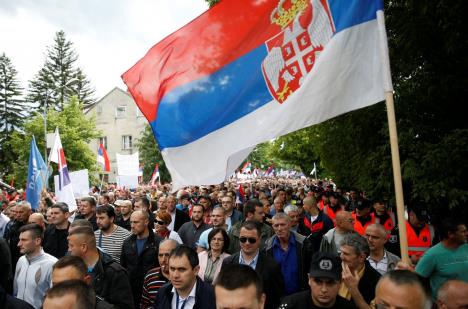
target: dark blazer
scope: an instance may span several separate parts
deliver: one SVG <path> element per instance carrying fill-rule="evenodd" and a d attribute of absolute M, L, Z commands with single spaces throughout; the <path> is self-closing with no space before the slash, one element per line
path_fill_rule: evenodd
<path fill-rule="evenodd" d="M 136 241 L 136 235 L 132 235 L 123 242 L 120 261 L 122 266 L 127 269 L 129 275 L 133 296 L 135 303 L 135 307 L 138 307 L 140 302 L 145 274 L 151 269 L 159 265 L 157 257 L 159 246 L 161 239 L 159 236 L 155 235 L 151 228 L 149 230 L 149 235 L 144 248 L 140 255 L 138 255 Z"/>
<path fill-rule="evenodd" d="M 296 244 L 296 250 L 298 270 L 299 271 L 298 278 L 298 284 L 301 290 L 309 290 L 310 288 L 308 284 L 308 272 L 312 255 L 309 248 L 311 246 L 307 244 L 307 239 L 303 236 L 292 231 L 290 232 L 295 236 Z M 266 244 L 265 253 L 274 259 L 273 247 L 273 243 L 277 236 L 275 235 L 267 240 Z"/>
<path fill-rule="evenodd" d="M 284 294 L 284 281 L 281 270 L 279 266 L 273 258 L 267 255 L 262 251 L 260 251 L 257 263 L 255 270 L 262 280 L 264 289 L 266 296 L 265 309 L 275 309 L 278 307 L 281 298 Z M 239 259 L 240 251 L 223 260 L 221 271 L 226 265 L 235 264 L 239 264 Z"/>
<path fill-rule="evenodd" d="M 211 284 L 203 282 L 198 276 L 197 279 L 197 283 L 195 295 L 195 303 L 192 309 L 216 309 L 216 304 L 214 290 Z M 173 285 L 169 282 L 160 288 L 158 292 L 155 297 L 154 304 L 155 304 L 154 309 L 171 309 L 171 304 L 173 295 L 172 291 Z"/>
<path fill-rule="evenodd" d="M 177 232 L 181 226 L 185 223 L 190 221 L 191 220 L 188 214 L 183 211 L 177 209 L 175 210 L 176 212 L 174 226 L 174 231 Z"/>
<path fill-rule="evenodd" d="M 93 270 L 94 275 L 92 284 L 98 297 L 113 305 L 117 308 L 125 309 L 134 308 L 134 304 L 131 291 L 131 288 L 127 272 L 125 269 L 116 262 L 108 255 L 100 253 L 100 257 Z"/>
<path fill-rule="evenodd" d="M 367 260 L 365 262 L 365 269 L 362 278 L 359 280 L 358 289 L 366 302 L 366 303 L 370 304 L 375 297 L 375 288 L 381 276 L 379 272 L 378 272 L 371 266 Z"/>

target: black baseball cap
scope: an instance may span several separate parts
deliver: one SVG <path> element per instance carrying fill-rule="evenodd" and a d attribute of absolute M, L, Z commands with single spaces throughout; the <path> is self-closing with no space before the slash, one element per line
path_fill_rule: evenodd
<path fill-rule="evenodd" d="M 328 253 L 320 252 L 316 252 L 312 258 L 311 264 L 309 272 L 309 276 L 313 278 L 329 278 L 337 281 L 341 280 L 341 275 L 342 271 L 341 260 L 337 255 Z"/>
<path fill-rule="evenodd" d="M 360 210 L 362 210 L 366 208 L 370 208 L 371 207 L 371 203 L 370 200 L 366 199 L 361 199 L 357 201 L 357 203 L 356 208 Z"/>

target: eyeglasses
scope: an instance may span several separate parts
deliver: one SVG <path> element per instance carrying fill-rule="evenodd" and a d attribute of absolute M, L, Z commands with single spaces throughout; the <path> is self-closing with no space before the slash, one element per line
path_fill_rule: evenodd
<path fill-rule="evenodd" d="M 156 223 L 160 225 L 165 225 L 166 223 L 164 221 L 156 220 Z"/>
<path fill-rule="evenodd" d="M 257 241 L 257 239 L 252 237 L 240 237 L 239 239 L 241 243 L 244 243 L 248 241 L 251 244 L 255 244 Z"/>

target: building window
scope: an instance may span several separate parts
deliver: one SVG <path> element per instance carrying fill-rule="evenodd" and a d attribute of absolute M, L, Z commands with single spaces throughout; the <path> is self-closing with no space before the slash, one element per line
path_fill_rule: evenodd
<path fill-rule="evenodd" d="M 125 118 L 126 112 L 126 107 L 125 105 L 121 105 L 117 107 L 116 106 L 115 113 L 115 117 L 118 118 Z"/>
<path fill-rule="evenodd" d="M 108 146 L 107 145 L 107 137 L 99 137 L 99 144 L 103 144 L 104 147 L 107 151 Z"/>
<path fill-rule="evenodd" d="M 98 105 L 97 108 L 97 114 L 100 115 L 102 114 L 103 109 L 101 105 Z"/>
<path fill-rule="evenodd" d="M 123 150 L 127 150 L 132 149 L 133 144 L 132 143 L 132 136 L 130 135 L 123 135 L 122 138 L 122 148 Z"/>

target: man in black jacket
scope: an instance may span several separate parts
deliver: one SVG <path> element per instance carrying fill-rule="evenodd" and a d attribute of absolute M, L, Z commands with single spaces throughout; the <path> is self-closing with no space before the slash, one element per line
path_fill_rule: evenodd
<path fill-rule="evenodd" d="M 350 309 L 355 308 L 352 302 L 338 295 L 341 283 L 342 270 L 340 258 L 334 254 L 317 252 L 313 257 L 310 269 L 308 276 L 309 290 L 293 294 L 284 298 L 281 304 L 278 308 L 283 309 L 322 308 L 343 308 Z"/>
<path fill-rule="evenodd" d="M 161 287 L 156 295 L 154 303 L 156 309 L 168 309 L 175 308 L 172 306 L 173 298 L 175 297 L 176 308 L 193 309 L 215 309 L 216 305 L 213 287 L 209 284 L 204 282 L 197 276 L 199 269 L 199 262 L 197 252 L 192 248 L 185 245 L 180 245 L 171 252 L 169 259 L 169 276 L 170 282 Z"/>
<path fill-rule="evenodd" d="M 247 265 L 254 269 L 258 273 L 262 280 L 266 297 L 265 308 L 268 309 L 276 309 L 280 300 L 284 293 L 284 280 L 279 266 L 272 257 L 269 256 L 262 251 L 260 251 L 261 237 L 261 224 L 255 221 L 246 221 L 242 223 L 240 230 L 239 237 L 241 250 L 238 252 L 223 260 L 222 269 L 227 265 L 234 264 L 242 264 Z"/>
<path fill-rule="evenodd" d="M 139 307 L 141 297 L 145 274 L 151 269 L 158 266 L 157 257 L 159 245 L 161 238 L 154 234 L 153 230 L 148 228 L 149 217 L 147 212 L 142 210 L 138 210 L 133 212 L 130 218 L 132 235 L 123 242 L 122 251 L 120 261 L 122 266 L 126 268 L 129 274 L 135 307 Z"/>
<path fill-rule="evenodd" d="M 190 221 L 190 218 L 188 214 L 183 211 L 176 209 L 176 199 L 173 195 L 169 195 L 166 199 L 167 211 L 171 216 L 172 220 L 170 225 L 168 226 L 169 230 L 177 232 L 183 224 Z"/>
<path fill-rule="evenodd" d="M 304 243 L 305 237 L 297 233 L 290 230 L 291 224 L 290 217 L 285 213 L 276 213 L 272 219 L 272 226 L 276 234 L 267 240 L 265 250 L 267 255 L 275 259 L 275 260 L 280 267 L 283 275 L 284 280 L 288 283 L 285 289 L 285 294 L 289 295 L 300 291 L 306 289 L 307 285 L 307 271 L 309 267 L 309 263 L 312 253 L 306 251 L 309 246 Z"/>
<path fill-rule="evenodd" d="M 31 213 L 31 204 L 25 201 L 17 202 L 16 209 L 16 218 L 14 222 L 9 230 L 4 236 L 9 244 L 11 259 L 13 273 L 16 268 L 16 265 L 21 255 L 18 245 L 20 232 L 19 233 L 20 228 L 28 223 L 28 220 Z"/>
<path fill-rule="evenodd" d="M 340 256 L 343 263 L 343 270 L 342 275 L 343 281 L 340 290 L 339 295 L 350 300 L 352 300 L 357 307 L 367 307 L 375 297 L 375 288 L 381 276 L 369 263 L 367 259 L 370 253 L 370 249 L 366 239 L 358 234 L 356 233 L 346 235 L 341 243 L 340 252 Z"/>
<path fill-rule="evenodd" d="M 134 308 L 134 304 L 130 284 L 126 270 L 111 258 L 109 255 L 99 252 L 96 246 L 96 242 L 94 233 L 91 227 L 78 226 L 70 230 L 68 239 L 69 245 L 69 251 L 72 256 L 78 256 L 82 258 L 88 267 L 88 272 L 91 276 L 92 280 L 92 284 L 97 295 L 116 307 L 124 309 Z"/>
<path fill-rule="evenodd" d="M 50 224 L 45 231 L 44 235 L 43 248 L 45 252 L 50 254 L 54 256 L 59 259 L 64 256 L 68 250 L 68 243 L 67 239 L 68 235 L 68 229 L 70 224 L 68 220 L 69 216 L 69 209 L 67 203 L 60 202 L 51 206 L 50 211 L 50 218 L 49 222 Z"/>

